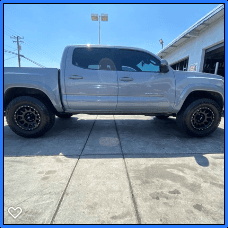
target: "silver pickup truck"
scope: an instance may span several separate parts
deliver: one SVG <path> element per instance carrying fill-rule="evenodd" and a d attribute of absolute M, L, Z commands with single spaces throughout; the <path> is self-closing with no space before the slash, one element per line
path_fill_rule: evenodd
<path fill-rule="evenodd" d="M 221 113 L 224 107 L 224 78 L 217 75 L 201 73 L 175 71 L 168 65 L 167 61 L 161 59 L 157 56 L 145 50 L 137 48 L 113 46 L 81 45 L 66 47 L 63 53 L 60 70 L 53 68 L 4 68 L 4 109 L 9 127 L 17 134 L 24 137 L 39 137 L 52 128 L 55 121 L 55 115 L 61 118 L 69 118 L 74 114 L 114 114 L 123 115 L 130 114 L 155 116 L 162 119 L 172 116 L 176 117 L 177 123 L 183 131 L 190 135 L 200 137 L 208 135 L 217 129 L 221 119 Z"/>

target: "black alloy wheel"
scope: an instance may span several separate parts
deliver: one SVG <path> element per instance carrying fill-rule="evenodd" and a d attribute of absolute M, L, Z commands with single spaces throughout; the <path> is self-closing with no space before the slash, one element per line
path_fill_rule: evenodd
<path fill-rule="evenodd" d="M 194 128 L 198 130 L 204 130 L 208 128 L 213 124 L 214 120 L 214 113 L 210 108 L 206 107 L 204 107 L 197 109 L 192 115 L 191 119 L 191 123 Z"/>
<path fill-rule="evenodd" d="M 28 131 L 30 131 L 36 129 L 40 124 L 41 120 L 41 116 L 38 110 L 37 110 L 33 107 L 26 105 L 22 105 L 24 106 L 20 106 L 15 112 L 14 115 L 14 119 L 17 125 L 18 126 L 22 129 Z"/>

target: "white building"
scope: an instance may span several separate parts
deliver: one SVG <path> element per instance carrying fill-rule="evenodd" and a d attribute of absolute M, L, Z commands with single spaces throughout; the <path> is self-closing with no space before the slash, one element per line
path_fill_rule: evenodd
<path fill-rule="evenodd" d="M 166 59 L 171 66 L 176 70 L 192 71 L 210 73 L 215 73 L 219 75 L 225 76 L 224 44 L 224 6 L 225 5 L 221 4 L 206 15 L 185 31 L 159 52 L 157 53 L 161 58 Z"/>

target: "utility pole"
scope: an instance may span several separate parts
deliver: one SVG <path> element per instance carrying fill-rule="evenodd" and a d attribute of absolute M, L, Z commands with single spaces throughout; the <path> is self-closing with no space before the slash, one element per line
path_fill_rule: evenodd
<path fill-rule="evenodd" d="M 22 43 L 24 42 L 19 40 L 22 39 L 24 39 L 24 37 L 16 36 L 10 37 L 12 39 L 16 39 L 17 40 L 12 42 L 17 43 L 18 57 L 18 61 L 19 67 L 21 67 L 20 58 L 20 49 L 21 51 L 20 41 Z"/>

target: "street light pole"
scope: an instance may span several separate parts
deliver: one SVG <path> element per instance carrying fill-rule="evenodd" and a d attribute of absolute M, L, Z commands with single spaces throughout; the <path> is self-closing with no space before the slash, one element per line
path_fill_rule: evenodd
<path fill-rule="evenodd" d="M 101 28 L 100 23 L 102 21 L 108 21 L 108 14 L 100 14 L 102 15 L 95 14 L 91 14 L 91 17 L 92 21 L 99 21 L 99 46 L 100 44 L 100 34 L 101 32 L 100 33 Z"/>

